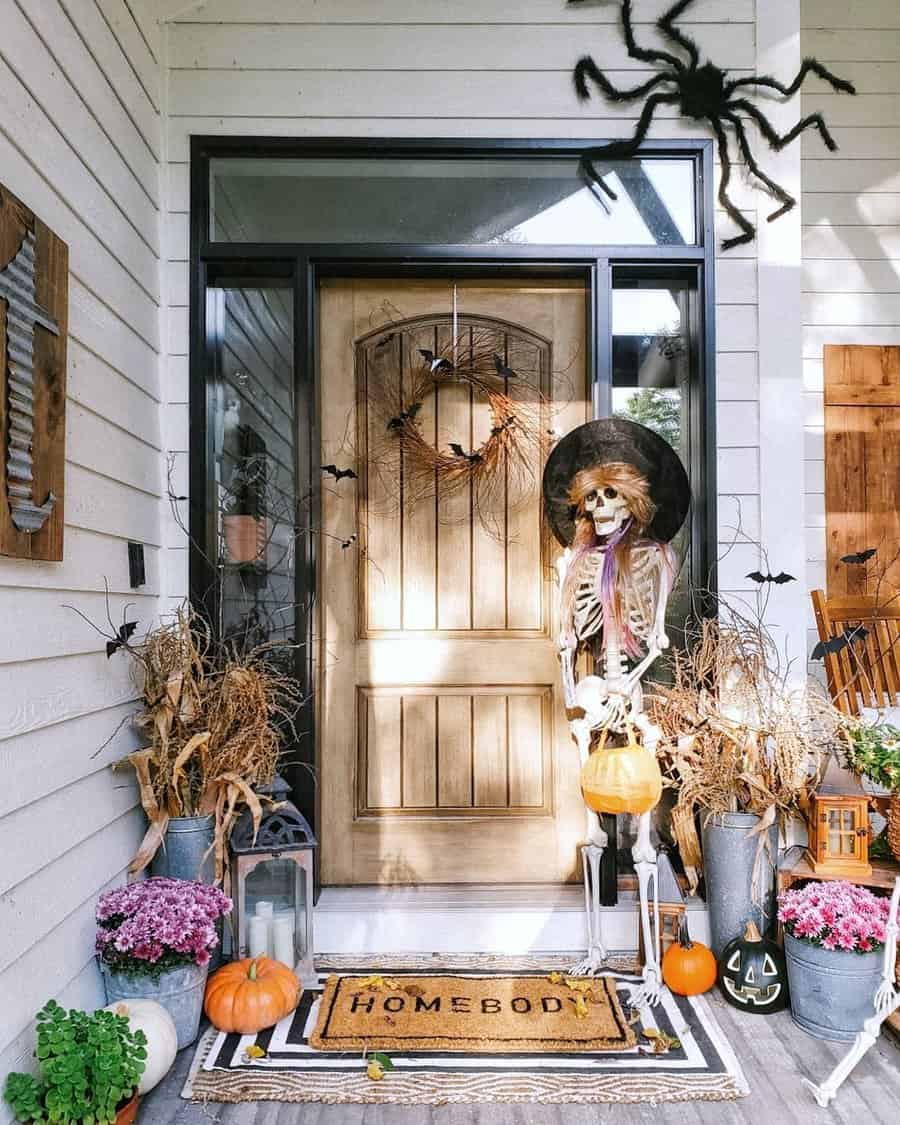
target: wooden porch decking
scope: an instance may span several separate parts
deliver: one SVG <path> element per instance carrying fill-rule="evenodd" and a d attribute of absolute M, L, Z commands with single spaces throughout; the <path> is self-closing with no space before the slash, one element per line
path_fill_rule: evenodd
<path fill-rule="evenodd" d="M 787 1011 L 770 1017 L 746 1017 L 729 1006 L 714 992 L 709 997 L 719 1022 L 743 1066 L 752 1093 L 747 1098 L 730 1102 L 686 1102 L 661 1105 L 455 1105 L 449 1106 L 337 1105 L 262 1102 L 231 1105 L 182 1101 L 180 1094 L 194 1049 L 183 1050 L 169 1076 L 142 1104 L 140 1118 L 143 1125 L 420 1125 L 596 1125 L 599 1121 L 636 1125 L 850 1125 L 895 1125 L 900 1119 L 900 1049 L 884 1034 L 862 1061 L 828 1110 L 819 1108 L 801 1084 L 801 1075 L 821 1081 L 846 1050 L 845 1045 L 814 1040 L 793 1024 Z"/>

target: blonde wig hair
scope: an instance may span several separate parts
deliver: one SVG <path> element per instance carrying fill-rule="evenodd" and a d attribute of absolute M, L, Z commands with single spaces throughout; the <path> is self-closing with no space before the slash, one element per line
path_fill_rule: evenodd
<path fill-rule="evenodd" d="M 581 547 L 592 545 L 595 535 L 594 523 L 584 508 L 585 499 L 593 492 L 600 492 L 607 487 L 612 487 L 627 501 L 634 520 L 633 529 L 636 534 L 643 534 L 649 526 L 656 512 L 656 506 L 651 499 L 648 480 L 632 465 L 625 462 L 610 462 L 605 464 L 580 470 L 573 478 L 568 493 L 569 502 L 575 509 L 575 521 L 576 529 L 572 547 L 576 551 Z"/>

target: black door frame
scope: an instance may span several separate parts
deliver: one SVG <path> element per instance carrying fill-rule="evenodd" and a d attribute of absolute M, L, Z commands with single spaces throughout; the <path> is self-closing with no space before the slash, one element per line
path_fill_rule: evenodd
<path fill-rule="evenodd" d="M 210 240 L 210 160 L 219 157 L 428 158 L 502 157 L 575 158 L 598 142 L 583 140 L 332 138 L 328 139 L 192 136 L 190 150 L 190 323 L 189 340 L 190 420 L 189 587 L 191 601 L 216 621 L 214 566 L 216 536 L 211 415 L 215 374 L 210 365 L 206 292 L 210 285 L 289 282 L 294 288 L 295 396 L 299 429 L 309 436 L 306 450 L 296 441 L 297 496 L 313 493 L 319 473 L 317 399 L 317 289 L 320 278 L 373 276 L 453 278 L 511 276 L 579 277 L 588 281 L 588 349 L 594 416 L 610 414 L 612 355 L 611 310 L 612 270 L 618 266 L 655 265 L 695 267 L 702 321 L 698 332 L 697 383 L 690 396 L 691 476 L 697 468 L 704 487 L 693 496 L 691 515 L 692 573 L 704 576 L 714 592 L 716 536 L 715 250 L 712 140 L 644 141 L 638 156 L 692 159 L 694 167 L 697 246 L 607 246 L 366 244 L 220 243 Z M 305 641 L 302 666 L 307 702 L 298 721 L 304 735 L 295 757 L 311 766 L 315 766 L 315 596 L 317 565 L 316 536 L 310 533 L 296 543 L 296 602 L 310 611 L 298 611 L 297 636 Z M 295 799 L 315 828 L 318 818 L 316 788 L 308 769 L 291 770 Z"/>

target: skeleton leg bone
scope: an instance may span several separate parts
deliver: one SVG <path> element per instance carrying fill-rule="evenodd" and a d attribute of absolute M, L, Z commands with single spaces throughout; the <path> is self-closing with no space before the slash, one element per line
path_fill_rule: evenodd
<path fill-rule="evenodd" d="M 602 935 L 602 918 L 600 902 L 600 866 L 608 837 L 599 829 L 605 844 L 593 842 L 583 845 L 581 851 L 583 869 L 588 947 L 587 957 L 572 966 L 569 972 L 575 976 L 594 976 L 602 970 L 607 954 Z"/>
<path fill-rule="evenodd" d="M 858 1033 L 849 1052 L 837 1065 L 825 1081 L 817 1085 L 808 1079 L 802 1079 L 803 1084 L 812 1094 L 818 1104 L 823 1107 L 827 1107 L 836 1095 L 840 1087 L 866 1053 L 877 1041 L 881 1025 L 892 1011 L 900 1008 L 900 995 L 897 995 L 892 1010 L 881 1014 L 877 1013 L 865 1022 L 863 1030 Z"/>
<path fill-rule="evenodd" d="M 632 1004 L 638 1007 L 644 1005 L 655 1006 L 660 1002 L 662 995 L 659 904 L 658 899 L 658 874 L 657 857 L 650 838 L 650 812 L 640 815 L 638 837 L 632 850 L 639 886 L 640 918 L 645 956 L 645 963 L 642 973 L 644 983 L 632 997 Z"/>

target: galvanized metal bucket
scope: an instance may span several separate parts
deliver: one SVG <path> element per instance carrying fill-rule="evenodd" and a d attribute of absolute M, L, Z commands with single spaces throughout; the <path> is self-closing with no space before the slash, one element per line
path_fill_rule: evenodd
<path fill-rule="evenodd" d="M 137 998 L 151 999 L 162 1005 L 170 1014 L 175 1024 L 177 1035 L 177 1049 L 180 1050 L 194 1042 L 198 1034 L 206 982 L 209 970 L 208 966 L 187 965 L 162 973 L 157 980 L 147 976 L 126 974 L 113 971 L 101 961 L 102 970 L 108 1003 Z"/>
<path fill-rule="evenodd" d="M 785 933 L 784 939 L 793 1021 L 815 1038 L 838 1041 L 852 1041 L 862 1028 L 864 1021 L 874 1015 L 874 995 L 881 982 L 884 954 L 879 952 L 861 954 L 844 951 L 830 951 Z"/>
<path fill-rule="evenodd" d="M 750 832 L 759 825 L 760 817 L 749 813 L 717 813 L 705 818 L 702 835 L 703 859 L 710 926 L 712 951 L 718 959 L 727 944 L 744 933 L 747 921 L 753 920 L 764 935 L 775 918 L 775 864 L 777 857 L 778 833 L 777 823 L 768 828 L 768 846 L 763 846 L 760 853 L 760 833 L 751 836 Z M 757 864 L 757 887 L 754 895 L 754 868 Z"/>
<path fill-rule="evenodd" d="M 163 843 L 152 860 L 151 871 L 154 876 L 182 879 L 212 884 L 215 878 L 215 862 L 212 847 L 214 836 L 214 817 L 210 816 L 176 817 L 170 819 Z"/>

